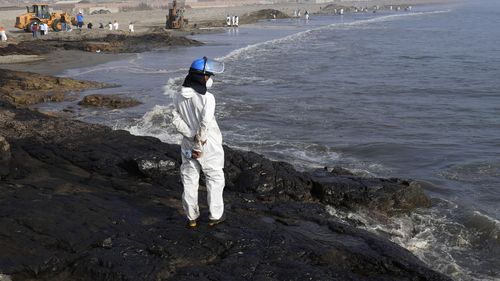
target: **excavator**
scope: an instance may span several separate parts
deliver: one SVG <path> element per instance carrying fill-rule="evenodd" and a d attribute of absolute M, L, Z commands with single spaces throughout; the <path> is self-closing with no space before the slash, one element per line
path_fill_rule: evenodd
<path fill-rule="evenodd" d="M 25 30 L 27 32 L 31 32 L 31 26 L 35 23 L 39 25 L 45 23 L 55 31 L 57 32 L 62 30 L 61 19 L 62 17 L 68 25 L 75 22 L 75 18 L 70 16 L 68 13 L 54 12 L 50 13 L 48 4 L 34 4 L 30 7 L 26 7 L 28 12 L 16 17 L 16 22 L 15 27 L 21 29 Z"/>
<path fill-rule="evenodd" d="M 167 16 L 166 17 L 166 28 L 169 29 L 181 29 L 187 26 L 188 24 L 188 20 L 184 18 L 184 9 L 179 9 L 177 6 L 177 1 L 173 0 L 173 3 L 172 8 L 169 8 L 169 12 Z"/>

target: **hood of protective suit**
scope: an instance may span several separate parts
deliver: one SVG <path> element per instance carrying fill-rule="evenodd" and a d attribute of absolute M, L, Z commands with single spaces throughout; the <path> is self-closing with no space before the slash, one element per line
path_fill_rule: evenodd
<path fill-rule="evenodd" d="M 186 77 L 182 86 L 184 87 L 188 87 L 193 89 L 198 93 L 202 95 L 205 95 L 207 91 L 205 79 L 205 75 L 203 74 L 194 73 L 190 72 Z"/>
<path fill-rule="evenodd" d="M 193 88 L 187 87 L 182 87 L 180 92 L 181 96 L 187 99 L 189 99 L 196 95 L 197 93 Z"/>

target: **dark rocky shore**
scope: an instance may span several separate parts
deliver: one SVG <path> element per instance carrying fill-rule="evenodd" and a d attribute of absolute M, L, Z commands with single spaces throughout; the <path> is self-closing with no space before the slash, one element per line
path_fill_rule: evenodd
<path fill-rule="evenodd" d="M 77 31 L 62 33 L 53 33 L 36 40 L 32 40 L 28 37 L 16 44 L 8 44 L 7 46 L 0 48 L 0 56 L 13 55 L 39 55 L 50 54 L 57 56 L 54 52 L 61 50 L 77 50 L 91 52 L 132 53 L 148 51 L 157 48 L 162 48 L 172 46 L 194 46 L 201 45 L 201 42 L 183 37 L 185 36 L 174 35 L 162 29 L 157 29 L 150 32 L 132 34 L 128 33 L 109 34 L 105 32 L 99 31 L 90 32 L 86 31 Z"/>
<path fill-rule="evenodd" d="M 115 131 L 103 126 L 48 116 L 28 109 L 19 109 L 0 101 L 0 277 L 16 280 L 450 280 L 444 276 L 430 269 L 408 251 L 381 237 L 338 221 L 325 211 L 325 203 L 345 209 L 367 208 L 378 214 L 389 215 L 393 212 L 411 212 L 414 208 L 429 206 L 429 200 L 416 183 L 395 179 L 366 179 L 357 177 L 341 169 L 318 171 L 312 174 L 297 172 L 290 164 L 270 161 L 255 153 L 238 151 L 226 147 L 226 185 L 225 194 L 227 223 L 208 229 L 204 190 L 200 195 L 202 206 L 201 226 L 195 230 L 186 229 L 180 198 L 182 191 L 179 175 L 180 155 L 178 146 L 161 142 L 155 138 L 133 136 L 124 131 Z"/>
<path fill-rule="evenodd" d="M 57 77 L 27 72 L 0 69 L 0 99 L 16 106 L 27 106 L 45 102 L 54 101 L 56 102 L 65 100 L 68 94 L 91 88 L 103 88 L 117 86 L 98 82 L 77 80 L 69 78 Z"/>

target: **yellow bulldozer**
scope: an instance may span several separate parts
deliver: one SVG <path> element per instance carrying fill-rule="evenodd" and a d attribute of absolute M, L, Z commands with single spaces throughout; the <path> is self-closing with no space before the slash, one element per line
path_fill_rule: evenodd
<path fill-rule="evenodd" d="M 181 9 L 177 7 L 177 1 L 173 0 L 172 6 L 173 7 L 169 8 L 169 12 L 166 16 L 166 28 L 169 29 L 181 29 L 187 26 L 188 24 L 188 20 L 184 18 L 184 8 Z"/>
<path fill-rule="evenodd" d="M 42 24 L 46 23 L 52 29 L 57 32 L 62 30 L 61 18 L 64 18 L 64 20 L 68 26 L 74 23 L 75 19 L 71 17 L 68 13 L 54 12 L 50 13 L 48 4 L 34 4 L 30 7 L 26 7 L 28 12 L 16 17 L 16 22 L 15 27 L 21 29 L 25 30 L 27 32 L 31 32 L 31 28 L 33 24 Z"/>

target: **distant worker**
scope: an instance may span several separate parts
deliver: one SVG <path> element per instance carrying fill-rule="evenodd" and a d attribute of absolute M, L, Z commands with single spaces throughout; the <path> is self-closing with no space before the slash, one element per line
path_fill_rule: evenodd
<path fill-rule="evenodd" d="M 209 210 L 209 226 L 214 226 L 225 221 L 224 211 L 223 192 L 225 181 L 223 169 L 224 165 L 224 151 L 222 145 L 222 136 L 215 118 L 215 99 L 213 94 L 207 91 L 211 88 L 213 81 L 211 77 L 216 73 L 222 73 L 224 69 L 224 63 L 204 58 L 196 60 L 192 63 L 181 90 L 174 98 L 174 106 L 172 123 L 183 136 L 181 147 L 182 162 L 181 167 L 181 178 L 184 189 L 182 197 L 182 203 L 188 219 L 188 228 L 197 228 L 197 220 L 200 214 L 198 202 L 198 195 L 200 172 L 202 171 L 206 178 L 207 198 Z"/>
<path fill-rule="evenodd" d="M 306 21 L 310 20 L 309 19 L 309 15 L 308 11 L 305 11 L 305 15 L 304 13 Z"/>
<path fill-rule="evenodd" d="M 226 20 L 226 24 L 229 28 L 231 25 L 231 16 L 229 15 L 227 15 Z"/>
<path fill-rule="evenodd" d="M 90 21 L 87 25 L 87 29 L 92 29 L 93 27 L 93 25 Z"/>
<path fill-rule="evenodd" d="M 77 23 L 78 29 L 80 29 L 81 30 L 84 24 L 84 18 L 82 12 L 79 12 L 77 16 Z"/>
<path fill-rule="evenodd" d="M 40 35 L 43 36 L 45 35 L 45 25 L 42 23 L 41 22 L 39 26 L 40 30 Z"/>
<path fill-rule="evenodd" d="M 237 16 L 235 16 L 234 25 L 236 27 L 240 26 L 239 25 L 239 17 Z"/>
<path fill-rule="evenodd" d="M 113 28 L 114 30 L 118 30 L 119 29 L 119 25 L 117 21 L 115 20 L 113 24 Z"/>
<path fill-rule="evenodd" d="M 44 29 L 44 35 L 47 35 L 49 32 L 49 28 L 47 23 L 43 23 Z"/>
<path fill-rule="evenodd" d="M 2 26 L 0 26 L 0 40 L 3 41 L 7 41 L 7 37 L 5 28 Z"/>
<path fill-rule="evenodd" d="M 31 24 L 32 36 L 32 38 L 38 38 L 39 27 L 37 23 L 38 22 L 35 22 Z"/>
<path fill-rule="evenodd" d="M 109 22 L 108 25 L 109 30 L 112 31 L 113 30 L 113 26 L 112 22 Z"/>
<path fill-rule="evenodd" d="M 236 16 L 232 16 L 232 21 L 231 25 L 234 26 L 235 26 L 236 18 Z"/>
<path fill-rule="evenodd" d="M 129 27 L 129 32 L 133 33 L 134 31 L 134 25 L 132 21 L 131 23 L 130 21 L 129 25 L 128 29 Z"/>
<path fill-rule="evenodd" d="M 102 22 L 99 23 L 99 28 L 102 29 L 104 28 L 104 26 Z"/>
<path fill-rule="evenodd" d="M 61 31 L 67 31 L 67 27 L 66 20 L 64 16 L 61 16 L 60 20 L 61 26 Z"/>

